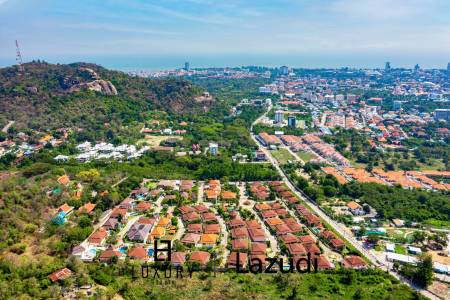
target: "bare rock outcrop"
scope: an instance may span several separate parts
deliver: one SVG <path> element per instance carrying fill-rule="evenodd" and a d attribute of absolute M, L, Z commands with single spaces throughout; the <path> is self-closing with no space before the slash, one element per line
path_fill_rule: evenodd
<path fill-rule="evenodd" d="M 116 87 L 109 81 L 103 80 L 95 80 L 91 82 L 77 84 L 70 87 L 69 91 L 72 92 L 81 91 L 79 90 L 87 89 L 93 91 L 99 92 L 109 96 L 115 95 L 119 95 L 118 94 Z"/>

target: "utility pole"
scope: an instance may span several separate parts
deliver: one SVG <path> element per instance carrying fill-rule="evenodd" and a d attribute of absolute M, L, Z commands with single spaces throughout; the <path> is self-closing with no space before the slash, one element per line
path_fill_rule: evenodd
<path fill-rule="evenodd" d="M 24 70 L 23 63 L 18 40 L 15 40 L 16 48 L 16 61 L 19 67 L 19 72 L 23 72 Z"/>

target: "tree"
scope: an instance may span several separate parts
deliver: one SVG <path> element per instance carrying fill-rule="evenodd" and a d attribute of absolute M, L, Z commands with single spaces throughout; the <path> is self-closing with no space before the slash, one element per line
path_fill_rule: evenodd
<path fill-rule="evenodd" d="M 437 243 L 445 247 L 447 246 L 448 242 L 448 237 L 446 233 L 442 232 L 439 232 L 428 238 L 432 240 L 433 240 Z"/>
<path fill-rule="evenodd" d="M 423 244 L 423 243 L 426 239 L 427 238 L 427 234 L 425 232 L 421 231 L 415 231 L 412 236 L 414 242 L 418 243 Z"/>
<path fill-rule="evenodd" d="M 419 257 L 419 260 L 417 264 L 416 271 L 413 277 L 413 281 L 420 286 L 424 288 L 431 284 L 433 280 L 433 266 L 432 257 L 429 255 L 423 254 L 423 255 Z"/>
<path fill-rule="evenodd" d="M 323 188 L 324 195 L 328 197 L 332 197 L 336 195 L 336 188 L 332 186 L 331 186 L 328 185 Z"/>
<path fill-rule="evenodd" d="M 95 179 L 101 176 L 98 170 L 96 169 L 90 169 L 86 171 L 82 171 L 77 174 L 77 177 L 81 180 L 85 182 L 91 182 Z"/>
<path fill-rule="evenodd" d="M 297 187 L 301 190 L 303 190 L 309 186 L 309 185 L 308 181 L 304 178 L 302 177 L 298 177 L 297 180 Z"/>

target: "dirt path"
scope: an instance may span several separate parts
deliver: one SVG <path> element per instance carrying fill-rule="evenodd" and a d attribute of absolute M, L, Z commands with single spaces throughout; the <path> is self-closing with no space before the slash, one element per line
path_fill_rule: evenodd
<path fill-rule="evenodd" d="M 9 121 L 8 124 L 7 124 L 3 127 L 2 132 L 7 133 L 8 129 L 16 122 L 14 121 Z"/>

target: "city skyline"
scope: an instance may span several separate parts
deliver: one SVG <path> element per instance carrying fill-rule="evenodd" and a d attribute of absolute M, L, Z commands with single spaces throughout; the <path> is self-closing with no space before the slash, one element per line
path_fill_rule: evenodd
<path fill-rule="evenodd" d="M 425 68 L 445 68 L 449 60 L 450 42 L 449 2 L 439 0 L 389 1 L 356 0 L 322 1 L 294 1 L 288 0 L 252 2 L 235 0 L 219 4 L 209 0 L 169 1 L 125 1 L 121 0 L 64 2 L 49 0 L 42 1 L 24 0 L 2 0 L 0 4 L 0 65 L 10 65 L 14 63 L 14 40 L 18 39 L 23 47 L 24 60 L 43 59 L 52 62 L 97 61 L 108 66 L 122 69 L 138 67 L 141 63 L 154 69 L 178 66 L 189 60 L 193 66 L 238 66 L 249 60 L 250 64 L 274 66 L 283 64 L 298 67 L 382 67 L 385 61 L 391 61 L 394 67 L 413 67 L 416 63 Z"/>

